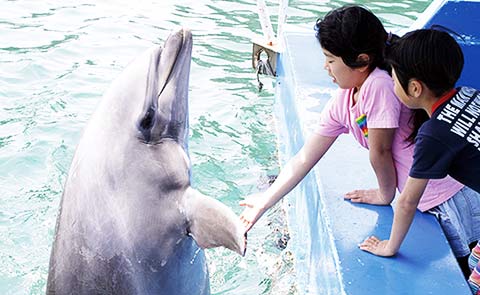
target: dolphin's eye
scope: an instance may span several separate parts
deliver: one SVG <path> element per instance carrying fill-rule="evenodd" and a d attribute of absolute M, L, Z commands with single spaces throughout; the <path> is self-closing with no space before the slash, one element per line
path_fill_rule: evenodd
<path fill-rule="evenodd" d="M 150 129 L 154 125 L 155 119 L 155 110 L 152 108 L 150 108 L 145 114 L 140 123 L 140 125 L 142 128 L 142 129 L 146 130 Z"/>

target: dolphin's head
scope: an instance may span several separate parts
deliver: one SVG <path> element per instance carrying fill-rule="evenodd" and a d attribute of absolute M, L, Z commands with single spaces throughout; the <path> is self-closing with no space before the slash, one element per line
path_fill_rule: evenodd
<path fill-rule="evenodd" d="M 69 181 L 76 182 L 75 178 L 82 178 L 82 183 L 88 183 L 91 187 L 89 191 L 99 191 L 88 196 L 92 198 L 109 190 L 108 199 L 126 207 L 131 206 L 129 197 L 133 191 L 143 198 L 165 199 L 169 195 L 181 196 L 182 191 L 190 184 L 190 163 L 188 157 L 188 100 L 190 68 L 192 51 L 192 35 L 190 30 L 182 28 L 171 33 L 163 46 L 154 46 L 138 56 L 126 67 L 109 87 L 86 128 L 72 163 Z M 120 199 L 127 200 L 121 204 Z"/>
<path fill-rule="evenodd" d="M 181 29 L 174 33 L 166 40 L 164 48 L 155 50 L 151 54 L 151 58 L 145 87 L 145 100 L 137 121 L 136 127 L 138 131 L 138 137 L 145 142 L 153 144 L 164 138 L 169 138 L 174 140 L 186 148 L 188 133 L 188 93 L 190 65 L 192 49 L 192 35 L 190 31 L 186 29 Z"/>
<path fill-rule="evenodd" d="M 192 35 L 190 30 L 183 28 L 171 33 L 163 47 L 158 46 L 151 48 L 131 62 L 115 81 L 107 92 L 96 114 L 97 121 L 101 121 L 104 126 L 103 131 L 108 137 L 118 139 L 136 137 L 141 143 L 155 144 L 165 139 L 172 139 L 181 145 L 186 151 L 188 134 L 188 93 L 190 68 L 192 48 Z"/>

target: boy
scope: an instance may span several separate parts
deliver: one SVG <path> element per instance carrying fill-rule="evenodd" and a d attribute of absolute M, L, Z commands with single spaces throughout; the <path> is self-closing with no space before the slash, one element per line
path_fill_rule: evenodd
<path fill-rule="evenodd" d="M 430 118 L 419 128 L 415 143 L 414 160 L 404 189 L 397 202 L 390 239 L 382 241 L 375 237 L 369 237 L 360 245 L 360 249 L 382 256 L 392 256 L 397 252 L 410 226 L 418 203 L 429 180 L 442 178 L 448 175 L 467 186 L 468 194 L 472 201 L 480 197 L 480 95 L 478 90 L 466 87 L 454 89 L 463 67 L 463 54 L 457 42 L 446 32 L 430 29 L 423 29 L 408 33 L 394 44 L 389 54 L 389 59 L 393 69 L 394 91 L 401 101 L 409 108 L 426 110 Z M 474 212 L 465 212 L 478 210 L 467 202 L 463 204 L 467 210 L 459 212 L 469 218 L 471 223 L 479 225 L 472 227 L 480 230 L 480 220 Z M 479 287 L 474 283 L 475 270 L 469 282 L 475 293 Z M 445 222 L 440 215 L 440 222 Z M 480 265 L 476 266 L 480 271 Z"/>

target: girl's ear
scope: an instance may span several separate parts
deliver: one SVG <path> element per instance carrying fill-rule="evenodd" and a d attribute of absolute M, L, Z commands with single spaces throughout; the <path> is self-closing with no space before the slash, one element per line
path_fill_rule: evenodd
<path fill-rule="evenodd" d="M 369 69 L 370 62 L 370 58 L 368 54 L 362 53 L 358 55 L 357 59 L 357 63 L 365 65 L 358 68 L 361 72 L 363 72 Z"/>
<path fill-rule="evenodd" d="M 408 83 L 408 95 L 412 96 L 416 98 L 420 97 L 423 91 L 423 85 L 420 81 L 415 79 L 411 79 Z"/>

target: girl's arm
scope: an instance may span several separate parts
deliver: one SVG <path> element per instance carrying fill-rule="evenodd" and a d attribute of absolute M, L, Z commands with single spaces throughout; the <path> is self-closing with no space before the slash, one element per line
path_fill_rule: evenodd
<path fill-rule="evenodd" d="M 246 233 L 250 229 L 263 214 L 267 210 L 280 200 L 284 196 L 288 193 L 300 182 L 319 160 L 320 160 L 336 139 L 336 137 L 328 137 L 316 134 L 313 134 L 305 143 L 301 150 L 284 166 L 274 183 L 264 192 L 247 197 L 245 200 L 240 202 L 240 206 L 246 207 L 240 217 L 244 224 Z"/>
<path fill-rule="evenodd" d="M 397 253 L 406 235 L 413 220 L 416 209 L 420 199 L 428 183 L 428 179 L 420 179 L 408 177 L 405 187 L 398 199 L 394 213 L 394 217 L 390 239 L 381 241 L 376 237 L 373 236 L 366 239 L 363 243 L 359 245 L 360 249 L 374 254 L 380 256 L 392 256 Z"/>
<path fill-rule="evenodd" d="M 373 168 L 377 178 L 379 189 L 369 190 L 356 190 L 346 194 L 345 198 L 355 202 L 382 205 L 390 204 L 395 195 L 396 189 L 396 172 L 393 159 L 392 150 L 392 143 L 396 128 L 372 128 L 368 130 L 369 152 L 370 162 Z"/>

